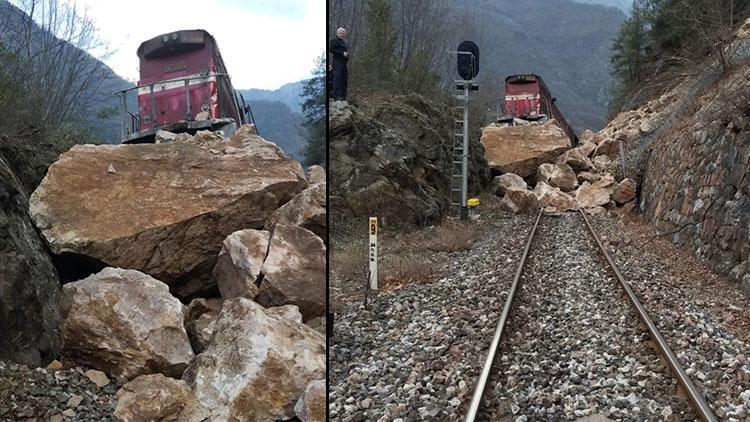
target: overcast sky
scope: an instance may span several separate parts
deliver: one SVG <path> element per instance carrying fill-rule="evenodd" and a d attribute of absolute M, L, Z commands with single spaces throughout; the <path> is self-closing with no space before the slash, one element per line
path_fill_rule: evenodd
<path fill-rule="evenodd" d="M 138 80 L 138 61 L 136 51 L 140 43 L 158 35 L 182 29 L 204 29 L 213 35 L 217 42 L 236 89 L 260 88 L 275 89 L 286 83 L 293 82 L 310 77 L 316 59 L 325 50 L 325 0 L 221 0 L 217 1 L 181 0 L 128 0 L 112 1 L 90 0 L 74 0 L 78 8 L 85 8 L 87 14 L 96 24 L 100 36 L 114 52 L 105 62 L 118 74 L 129 81 L 134 82 Z"/>

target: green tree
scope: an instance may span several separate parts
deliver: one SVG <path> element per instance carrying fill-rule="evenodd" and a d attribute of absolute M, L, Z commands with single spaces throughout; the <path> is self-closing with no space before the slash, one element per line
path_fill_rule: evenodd
<path fill-rule="evenodd" d="M 392 89 L 395 79 L 395 60 L 394 53 L 396 45 L 397 34 L 392 21 L 391 5 L 389 0 L 369 0 L 366 15 L 366 37 L 362 47 L 353 58 L 353 73 L 356 89 L 364 91 L 388 91 Z"/>
<path fill-rule="evenodd" d="M 326 166 L 326 121 L 325 116 L 326 97 L 325 93 L 326 81 L 325 56 L 323 53 L 317 58 L 312 78 L 305 82 L 303 89 L 302 97 L 304 100 L 302 107 L 304 118 L 303 126 L 306 132 L 305 137 L 307 141 L 303 151 L 305 165 L 314 165 L 316 164 Z"/>

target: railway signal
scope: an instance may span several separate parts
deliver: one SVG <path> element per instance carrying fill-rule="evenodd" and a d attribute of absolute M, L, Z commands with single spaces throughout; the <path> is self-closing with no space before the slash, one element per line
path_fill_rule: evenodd
<path fill-rule="evenodd" d="M 462 79 L 455 81 L 456 93 L 455 97 L 458 103 L 454 108 L 456 112 L 453 141 L 451 204 L 459 209 L 459 215 L 462 220 L 468 220 L 468 173 L 469 139 L 468 129 L 469 113 L 469 97 L 471 91 L 477 91 L 479 87 L 474 81 L 479 71 L 479 51 L 477 45 L 471 41 L 464 41 L 459 44 L 456 52 L 457 58 L 457 71 Z M 460 194 L 460 199 L 454 197 Z"/>

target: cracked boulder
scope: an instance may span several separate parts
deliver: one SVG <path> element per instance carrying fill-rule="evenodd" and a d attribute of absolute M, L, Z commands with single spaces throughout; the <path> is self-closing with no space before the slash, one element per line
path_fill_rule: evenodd
<path fill-rule="evenodd" d="M 253 298 L 257 295 L 259 288 L 258 284 L 262 266 L 268 252 L 270 233 L 264 230 L 247 229 L 231 233 L 223 242 L 222 248 L 213 271 L 213 276 L 220 291 L 222 298 L 227 299 L 242 296 Z"/>
<path fill-rule="evenodd" d="M 208 413 L 207 420 L 254 421 L 259 420 L 285 420 L 295 417 L 295 405 L 311 381 L 324 378 L 326 373 L 325 337 L 313 329 L 270 312 L 251 300 L 244 298 L 236 298 L 224 302 L 221 314 L 216 323 L 212 342 L 204 352 L 197 356 L 183 375 L 183 379 L 191 386 L 201 410 Z M 184 415 L 188 419 L 193 415 Z"/>
<path fill-rule="evenodd" d="M 523 213 L 537 210 L 539 207 L 539 203 L 533 191 L 528 190 L 524 188 L 523 189 L 515 187 L 510 187 L 506 190 L 500 205 L 501 209 L 513 213 Z"/>
<path fill-rule="evenodd" d="M 528 187 L 525 181 L 519 176 L 513 173 L 506 173 L 499 176 L 494 177 L 492 183 L 493 191 L 497 194 L 501 195 L 505 194 L 506 190 L 512 187 L 518 189 L 527 189 Z"/>
<path fill-rule="evenodd" d="M 325 241 L 327 230 L 326 205 L 326 183 L 316 183 L 301 192 L 273 213 L 268 220 L 265 226 L 266 230 L 272 231 L 277 224 L 296 225 L 303 227 L 313 232 Z"/>
<path fill-rule="evenodd" d="M 480 141 L 484 147 L 484 154 L 490 168 L 506 173 L 514 173 L 522 177 L 533 176 L 540 164 L 552 162 L 562 153 L 570 148 L 570 140 L 564 132 L 552 120 L 543 124 L 534 124 L 515 126 L 506 126 L 491 124 L 483 129 Z"/>
<path fill-rule="evenodd" d="M 591 208 L 604 205 L 609 204 L 614 184 L 614 180 L 612 176 L 606 175 L 599 180 L 593 183 L 591 183 L 584 181 L 575 194 L 575 200 L 580 208 Z"/>
<path fill-rule="evenodd" d="M 321 239 L 312 232 L 299 226 L 295 226 L 279 224 L 275 228 L 271 238 L 268 253 L 261 269 L 263 277 L 260 287 L 260 291 L 255 300 L 266 308 L 290 304 L 297 305 L 305 320 L 325 315 L 326 306 L 326 248 Z"/>
<path fill-rule="evenodd" d="M 185 420 L 180 418 L 180 413 L 194 401 L 191 390 L 185 381 L 166 377 L 160 373 L 150 375 L 142 375 L 124 385 L 117 393 L 117 405 L 114 414 L 117 421 L 126 422 L 156 421 L 165 422 Z"/>
<path fill-rule="evenodd" d="M 62 305 L 65 318 L 62 335 L 63 353 L 85 366 L 98 369 L 112 375 L 133 378 L 139 375 L 158 372 L 178 378 L 194 356 L 184 325 L 183 305 L 170 294 L 167 285 L 141 272 L 117 268 L 107 268 L 82 280 L 64 285 Z"/>
<path fill-rule="evenodd" d="M 111 145 L 76 145 L 64 154 L 49 169 L 47 175 L 30 198 L 30 215 L 54 253 L 63 256 L 83 257 L 100 265 L 136 269 L 168 283 L 179 296 L 191 297 L 214 286 L 192 281 L 209 279 L 223 240 L 233 231 L 250 228 L 262 228 L 272 213 L 307 187 L 307 182 L 300 164 L 287 156 L 275 145 L 241 128 L 233 137 L 225 139 L 212 133 L 200 133 L 189 141 L 159 144 Z"/>
<path fill-rule="evenodd" d="M 534 193 L 541 207 L 549 209 L 553 211 L 561 212 L 578 209 L 574 198 L 563 192 L 558 187 L 553 187 L 543 182 L 538 182 L 534 190 Z"/>
<path fill-rule="evenodd" d="M 560 163 L 554 165 L 553 171 L 549 180 L 549 185 L 560 188 L 563 192 L 569 192 L 575 189 L 578 185 L 576 174 L 572 168 L 568 164 Z"/>

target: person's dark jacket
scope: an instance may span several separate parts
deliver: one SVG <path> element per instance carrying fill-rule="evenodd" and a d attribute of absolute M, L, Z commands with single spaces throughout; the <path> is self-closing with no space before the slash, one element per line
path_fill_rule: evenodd
<path fill-rule="evenodd" d="M 330 41 L 329 50 L 333 57 L 333 62 L 339 62 L 344 63 L 348 62 L 348 57 L 344 56 L 344 52 L 348 52 L 348 48 L 344 40 L 340 38 L 336 37 Z"/>

